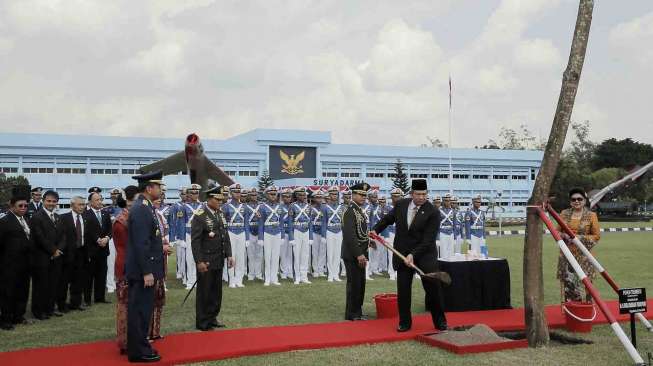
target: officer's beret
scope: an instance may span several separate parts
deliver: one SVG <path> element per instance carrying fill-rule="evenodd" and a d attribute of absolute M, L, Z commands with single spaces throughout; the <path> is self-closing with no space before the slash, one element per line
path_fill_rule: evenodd
<path fill-rule="evenodd" d="M 482 199 L 481 195 L 479 194 L 475 195 L 472 199 L 472 201 L 481 201 Z"/>
<path fill-rule="evenodd" d="M 95 186 L 94 187 L 90 187 L 88 190 L 89 195 L 91 193 L 101 193 L 102 191 L 103 190 L 99 187 Z"/>
<path fill-rule="evenodd" d="M 369 184 L 365 183 L 360 183 L 351 187 L 351 191 L 354 193 L 366 196 L 371 187 L 370 186 Z"/>
<path fill-rule="evenodd" d="M 132 176 L 132 179 L 134 179 L 138 181 L 139 185 L 157 184 L 159 185 L 163 184 L 163 180 L 162 182 L 163 175 L 161 170 L 153 172 L 147 173 L 135 176 Z"/>
<path fill-rule="evenodd" d="M 225 198 L 227 193 L 227 188 L 223 186 L 215 186 L 203 192 L 210 198 L 214 198 L 221 199 L 221 200 Z"/>
<path fill-rule="evenodd" d="M 257 193 L 258 193 L 256 188 L 252 188 L 250 189 L 248 194 L 251 195 L 257 195 Z"/>
<path fill-rule="evenodd" d="M 289 188 L 284 188 L 281 192 L 282 195 L 292 195 L 292 190 Z"/>
<path fill-rule="evenodd" d="M 265 188 L 265 193 L 276 193 L 278 192 L 278 188 L 276 186 L 272 185 L 270 186 Z"/>
<path fill-rule="evenodd" d="M 451 200 L 451 194 L 448 193 L 444 195 L 443 198 L 445 200 Z"/>
<path fill-rule="evenodd" d="M 399 188 L 395 188 L 390 192 L 392 196 L 404 196 L 404 192 Z"/>
<path fill-rule="evenodd" d="M 43 188 L 41 187 L 35 187 L 31 189 L 30 192 L 34 193 L 36 192 L 41 193 Z"/>
<path fill-rule="evenodd" d="M 300 187 L 296 187 L 294 190 L 294 193 L 299 194 L 306 194 L 307 192 L 306 188 L 301 186 Z"/>
<path fill-rule="evenodd" d="M 339 191 L 340 191 L 338 187 L 334 185 L 334 186 L 329 187 L 328 190 L 329 193 L 339 193 Z"/>
<path fill-rule="evenodd" d="M 198 184 L 194 183 L 188 187 L 187 191 L 191 192 L 199 192 L 202 188 L 202 186 Z"/>
<path fill-rule="evenodd" d="M 239 183 L 235 183 L 229 186 L 229 192 L 236 193 L 240 193 L 241 191 L 241 185 Z"/>
<path fill-rule="evenodd" d="M 440 195 L 436 195 L 433 200 L 436 201 L 441 201 L 441 197 Z"/>

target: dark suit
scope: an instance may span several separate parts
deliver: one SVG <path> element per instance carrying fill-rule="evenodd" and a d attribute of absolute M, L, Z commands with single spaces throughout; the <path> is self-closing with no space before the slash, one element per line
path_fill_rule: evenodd
<path fill-rule="evenodd" d="M 125 268 L 125 275 L 128 281 L 128 312 L 127 339 L 128 357 L 137 358 L 153 355 L 153 350 L 147 339 L 148 331 L 154 305 L 154 286 L 144 287 L 144 275 L 152 274 L 155 279 L 164 279 L 164 273 L 162 234 L 159 227 L 158 220 L 151 202 L 141 197 L 136 199 L 129 213 L 128 224 L 128 241 Z"/>
<path fill-rule="evenodd" d="M 53 257 L 57 250 L 65 252 L 61 238 L 59 214 L 53 213 L 54 222 L 50 217 L 47 211 L 43 207 L 33 215 L 30 221 L 33 243 L 33 249 L 31 253 L 32 291 L 32 312 L 37 318 L 53 313 L 57 287 L 61 276 L 63 258 L 60 256 L 56 258 Z"/>
<path fill-rule="evenodd" d="M 86 249 L 88 241 L 88 235 L 84 238 L 78 237 L 73 213 L 72 211 L 62 215 L 59 217 L 62 246 L 65 248 L 62 260 L 62 278 L 59 282 L 57 293 L 57 305 L 59 310 L 62 311 L 66 308 L 66 300 L 70 290 L 70 304 L 71 308 L 79 308 L 82 301 L 82 295 L 89 281 L 89 260 Z M 80 220 L 80 227 L 82 235 L 87 234 L 82 228 L 85 224 L 84 215 L 82 214 Z"/>
<path fill-rule="evenodd" d="M 387 226 L 395 224 L 395 231 L 394 248 L 404 255 L 412 254 L 416 265 L 426 273 L 437 272 L 437 251 L 435 241 L 436 234 L 439 230 L 440 214 L 429 201 L 425 202 L 416 212 L 409 228 L 407 223 L 408 211 L 412 199 L 408 198 L 398 202 L 391 211 L 374 226 L 373 230 L 378 233 L 382 232 Z M 393 267 L 397 272 L 398 305 L 401 325 L 410 327 L 412 320 L 411 316 L 412 282 L 416 270 L 406 266 L 398 256 L 393 256 Z M 422 278 L 422 284 L 426 294 L 425 299 L 425 305 L 431 313 L 434 326 L 443 325 L 446 321 L 442 304 L 440 283 L 436 281 L 426 281 Z"/>
<path fill-rule="evenodd" d="M 358 263 L 357 257 L 364 255 L 367 259 L 368 255 L 369 238 L 367 237 L 368 225 L 364 212 L 357 204 L 352 203 L 344 213 L 342 223 L 342 231 L 343 237 L 341 251 L 341 258 L 343 259 L 346 269 L 347 280 L 346 293 L 346 306 L 345 319 L 352 320 L 362 316 L 362 307 L 364 299 L 366 281 L 365 272 L 365 267 L 361 268 Z"/>
<path fill-rule="evenodd" d="M 222 275 L 224 259 L 231 256 L 231 246 L 224 216 L 222 212 L 218 211 L 214 214 L 210 212 L 208 208 L 204 208 L 202 212 L 195 215 L 191 223 L 191 245 L 194 259 L 197 263 L 202 262 L 208 263 L 208 272 L 197 272 L 196 313 L 196 328 L 205 330 L 217 326 L 217 317 L 221 309 L 222 293 Z"/>
<path fill-rule="evenodd" d="M 106 280 L 107 274 L 107 258 L 109 254 L 109 244 L 107 243 L 104 247 L 100 247 L 97 242 L 99 238 L 111 237 L 112 233 L 112 225 L 110 215 L 106 212 L 100 212 L 101 220 L 98 219 L 93 209 L 89 209 L 84 213 L 85 223 L 85 238 L 90 239 L 86 242 L 89 261 L 89 279 L 84 296 L 86 302 L 90 304 L 91 297 L 92 293 L 94 302 L 105 301 Z"/>
<path fill-rule="evenodd" d="M 41 200 L 38 204 L 33 201 L 31 201 L 28 205 L 27 212 L 25 216 L 27 219 L 31 219 L 36 212 L 41 208 L 43 207 L 43 203 Z"/>
<path fill-rule="evenodd" d="M 0 219 L 0 277 L 3 281 L 0 281 L 0 323 L 7 325 L 19 323 L 23 320 L 29 295 L 29 268 L 31 243 L 31 239 L 27 236 L 15 215 L 11 212 L 7 212 L 5 216 Z"/>

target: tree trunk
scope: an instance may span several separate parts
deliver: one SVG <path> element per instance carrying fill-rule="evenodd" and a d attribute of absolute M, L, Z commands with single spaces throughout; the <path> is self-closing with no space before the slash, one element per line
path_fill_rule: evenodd
<path fill-rule="evenodd" d="M 528 206 L 541 204 L 547 200 L 552 182 L 559 162 L 568 129 L 586 52 L 593 10 L 593 0 L 580 0 L 578 13 L 567 67 L 564 73 L 556 111 L 540 170 L 535 182 L 533 192 Z M 543 228 L 535 209 L 527 208 L 527 226 L 524 247 L 523 277 L 524 295 L 524 306 L 527 338 L 530 347 L 538 347 L 547 345 L 549 341 L 548 327 L 544 311 L 543 289 L 542 252 L 542 232 Z"/>

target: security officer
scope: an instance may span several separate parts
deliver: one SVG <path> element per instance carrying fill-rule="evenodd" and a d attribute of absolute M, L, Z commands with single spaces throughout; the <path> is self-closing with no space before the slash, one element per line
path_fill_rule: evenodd
<path fill-rule="evenodd" d="M 465 213 L 465 229 L 466 239 L 470 241 L 470 249 L 477 254 L 481 254 L 483 249 L 485 246 L 485 212 L 480 209 L 482 201 L 481 195 L 476 195 L 472 200 L 472 208 Z"/>
<path fill-rule="evenodd" d="M 351 204 L 352 198 L 352 191 L 348 188 L 342 192 L 343 205 L 347 207 Z"/>
<path fill-rule="evenodd" d="M 317 190 L 313 195 L 311 214 L 310 213 L 313 232 L 313 244 L 311 252 L 312 261 L 313 277 L 324 277 L 326 270 L 326 240 L 322 235 L 323 214 L 322 213 L 324 195 L 321 190 Z"/>
<path fill-rule="evenodd" d="M 388 260 L 387 262 L 388 255 L 388 251 L 385 247 L 381 246 L 377 246 L 376 251 L 377 249 L 378 256 L 377 263 L 378 273 L 376 274 L 380 274 L 384 272 L 388 272 Z M 387 205 L 387 199 L 385 195 L 379 194 L 378 199 L 378 208 L 377 212 L 374 216 L 376 221 L 377 222 L 390 211 L 391 206 Z M 387 239 L 389 236 L 389 228 L 386 228 L 380 235 Z"/>
<path fill-rule="evenodd" d="M 352 203 L 347 209 L 344 214 L 342 224 L 342 258 L 345 264 L 347 273 L 346 302 L 345 319 L 354 321 L 361 320 L 367 320 L 367 318 L 362 312 L 362 308 L 365 292 L 365 268 L 367 268 L 369 240 L 368 234 L 369 228 L 366 218 L 360 205 L 364 202 L 365 198 L 370 187 L 367 183 L 361 183 L 352 187 L 353 194 Z"/>
<path fill-rule="evenodd" d="M 232 253 L 234 258 L 235 264 L 229 272 L 229 288 L 244 287 L 243 280 L 247 267 L 246 248 L 250 246 L 249 213 L 246 204 L 241 201 L 241 184 L 235 183 L 228 187 L 231 199 L 223 205 L 222 211 L 227 221 L 228 232 L 232 248 Z"/>
<path fill-rule="evenodd" d="M 448 192 L 443 199 L 443 205 L 445 206 L 440 208 L 440 230 L 439 234 L 440 240 L 440 246 L 439 259 L 447 259 L 454 256 L 455 238 L 454 230 L 457 223 L 456 212 L 451 205 L 451 196 Z"/>
<path fill-rule="evenodd" d="M 27 211 L 26 218 L 29 219 L 33 216 L 35 212 L 39 210 L 42 206 L 42 193 L 43 187 L 35 187 L 31 189 L 31 201 L 28 206 Z"/>
<path fill-rule="evenodd" d="M 432 203 L 433 203 L 434 208 L 439 211 L 441 207 L 442 203 L 442 200 L 440 195 L 435 195 L 435 196 Z M 436 246 L 439 254 L 441 252 L 440 241 L 440 235 L 439 230 L 436 235 Z"/>
<path fill-rule="evenodd" d="M 116 255 L 116 250 L 113 238 L 110 238 L 108 245 L 109 249 L 109 255 L 107 258 L 107 272 L 106 287 L 109 294 L 115 292 L 116 286 L 116 282 L 114 270 Z M 111 219 L 112 224 L 122 211 L 122 209 L 117 205 L 118 198 L 122 196 L 122 190 L 119 188 L 115 188 L 110 191 L 111 204 L 103 208 L 102 211 L 108 213 Z"/>
<path fill-rule="evenodd" d="M 191 245 L 193 256 L 196 260 L 197 276 L 196 311 L 196 329 L 206 331 L 216 328 L 222 328 L 226 326 L 216 320 L 220 311 L 222 299 L 222 287 L 221 283 L 222 267 L 226 257 L 228 268 L 233 267 L 234 261 L 226 219 L 220 208 L 226 197 L 226 188 L 217 186 L 205 191 L 207 198 L 206 207 L 195 211 L 191 226 Z"/>
<path fill-rule="evenodd" d="M 202 188 L 199 184 L 192 184 L 187 190 L 187 201 L 184 205 L 184 215 L 183 219 L 185 224 L 185 239 L 186 249 L 185 253 L 186 259 L 186 272 L 187 278 L 186 285 L 186 289 L 190 290 L 197 279 L 196 276 L 196 268 L 192 250 L 188 250 L 191 242 L 191 225 L 193 217 L 204 207 L 199 200 L 199 193 Z"/>
<path fill-rule="evenodd" d="M 374 274 L 379 275 L 388 268 L 384 269 L 383 263 L 387 255 L 384 247 L 380 246 L 374 246 L 369 249 L 369 257 L 368 276 Z M 380 196 L 378 190 L 374 189 L 369 192 L 368 197 L 369 203 L 368 208 L 369 225 L 370 230 L 383 216 L 381 213 L 382 209 L 380 203 Z M 382 232 L 380 235 L 384 235 Z"/>
<path fill-rule="evenodd" d="M 279 207 L 281 211 L 281 221 L 283 224 L 284 237 L 282 239 L 280 247 L 280 265 L 281 279 L 293 279 L 293 253 L 292 249 L 293 243 L 290 243 L 290 227 L 288 219 L 288 214 L 293 197 L 293 191 L 289 188 L 284 188 L 281 192 L 281 203 Z"/>
<path fill-rule="evenodd" d="M 391 203 L 383 214 L 385 216 L 393 210 L 398 201 L 404 198 L 404 192 L 399 188 L 395 188 L 390 192 L 391 196 Z M 393 253 L 391 250 L 387 250 L 388 263 L 388 273 L 391 280 L 396 280 L 396 272 L 392 264 Z M 396 225 L 392 224 L 387 227 L 388 239 L 388 244 L 393 245 L 395 237 L 396 231 Z"/>
<path fill-rule="evenodd" d="M 328 203 L 323 205 L 322 214 L 322 237 L 326 242 L 328 282 L 341 282 L 339 275 L 342 243 L 342 218 L 344 211 L 348 206 L 339 203 L 339 187 L 333 186 L 328 189 Z"/>
<path fill-rule="evenodd" d="M 264 286 L 279 285 L 278 275 L 280 258 L 280 246 L 285 237 L 285 231 L 283 225 L 282 217 L 285 211 L 281 207 L 278 201 L 278 190 L 276 186 L 268 186 L 265 191 L 267 200 L 260 205 L 258 213 L 259 215 L 259 230 L 257 239 L 260 246 L 264 247 L 265 267 L 265 279 Z"/>
<path fill-rule="evenodd" d="M 128 242 L 125 269 L 125 274 L 128 281 L 128 323 L 127 338 L 128 358 L 130 362 L 158 362 L 162 357 L 151 346 L 147 339 L 149 326 L 152 316 L 155 295 L 154 290 L 155 279 L 164 279 L 163 246 L 160 225 L 152 202 L 160 197 L 162 180 L 162 171 L 132 177 L 138 181 L 141 195 L 134 203 L 130 210 L 128 221 Z"/>
<path fill-rule="evenodd" d="M 455 214 L 456 220 L 454 223 L 454 254 L 462 254 L 462 250 L 464 239 L 464 221 L 465 223 L 464 215 L 464 211 L 460 210 L 457 196 L 452 196 L 451 200 L 452 204 L 452 208 L 455 210 Z"/>
<path fill-rule="evenodd" d="M 303 283 L 309 284 L 311 283 L 308 279 L 308 273 L 310 262 L 310 249 L 313 244 L 313 229 L 310 215 L 311 207 L 307 201 L 307 191 L 305 187 L 297 187 L 294 191 L 297 201 L 289 205 L 288 210 L 289 243 L 293 243 L 292 247 L 294 275 L 296 285 Z"/>
<path fill-rule="evenodd" d="M 259 226 L 258 226 L 260 215 L 259 213 L 260 205 L 258 201 L 258 193 L 256 188 L 251 188 L 248 193 L 248 201 L 246 206 L 248 221 L 248 228 L 250 240 L 250 245 L 246 248 L 248 260 L 248 279 L 252 280 L 256 279 L 263 280 L 263 271 L 262 269 L 264 253 L 263 246 L 259 244 L 258 236 L 259 230 Z"/>
<path fill-rule="evenodd" d="M 187 282 L 186 269 L 186 223 L 184 219 L 185 215 L 185 207 L 187 191 L 186 187 L 180 187 L 179 192 L 179 201 L 174 203 L 170 208 L 169 217 L 169 237 L 170 241 L 176 249 L 176 278 L 181 280 L 185 286 Z"/>

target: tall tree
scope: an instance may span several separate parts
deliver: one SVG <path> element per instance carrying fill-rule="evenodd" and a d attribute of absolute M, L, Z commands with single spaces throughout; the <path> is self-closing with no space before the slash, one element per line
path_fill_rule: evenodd
<path fill-rule="evenodd" d="M 22 185 L 28 185 L 29 183 L 27 179 L 23 176 L 8 177 L 4 174 L 0 173 L 0 207 L 6 206 L 11 198 L 12 187 L 19 184 Z"/>
<path fill-rule="evenodd" d="M 426 136 L 426 138 L 428 141 L 428 143 L 424 143 L 420 145 L 420 147 L 437 148 L 445 148 L 449 145 L 444 142 L 444 141 L 434 137 Z"/>
<path fill-rule="evenodd" d="M 557 106 L 539 174 L 536 179 L 528 205 L 539 205 L 548 199 L 550 188 L 560 159 L 572 112 L 577 92 L 586 52 L 594 4 L 593 0 L 580 0 L 573 38 L 567 67 L 563 74 L 562 83 Z M 539 347 L 547 345 L 549 341 L 548 327 L 544 310 L 544 296 L 542 262 L 542 235 L 543 229 L 537 211 L 530 207 L 527 212 L 527 227 L 524 245 L 523 280 L 524 294 L 524 310 L 527 338 L 530 347 Z"/>
<path fill-rule="evenodd" d="M 267 187 L 274 185 L 274 181 L 269 174 L 268 170 L 264 170 L 261 176 L 259 176 L 258 185 L 258 191 L 259 199 L 262 200 L 265 196 L 264 192 Z"/>
<path fill-rule="evenodd" d="M 630 138 L 619 140 L 612 138 L 604 141 L 596 147 L 593 157 L 592 165 L 595 170 L 603 168 L 613 167 L 620 168 L 630 169 L 637 165 L 643 165 L 653 160 L 653 145 L 642 143 L 634 141 Z"/>
<path fill-rule="evenodd" d="M 394 167 L 395 173 L 392 179 L 394 188 L 399 188 L 405 193 L 409 191 L 410 187 L 407 176 L 404 170 L 403 164 L 399 158 Z"/>

